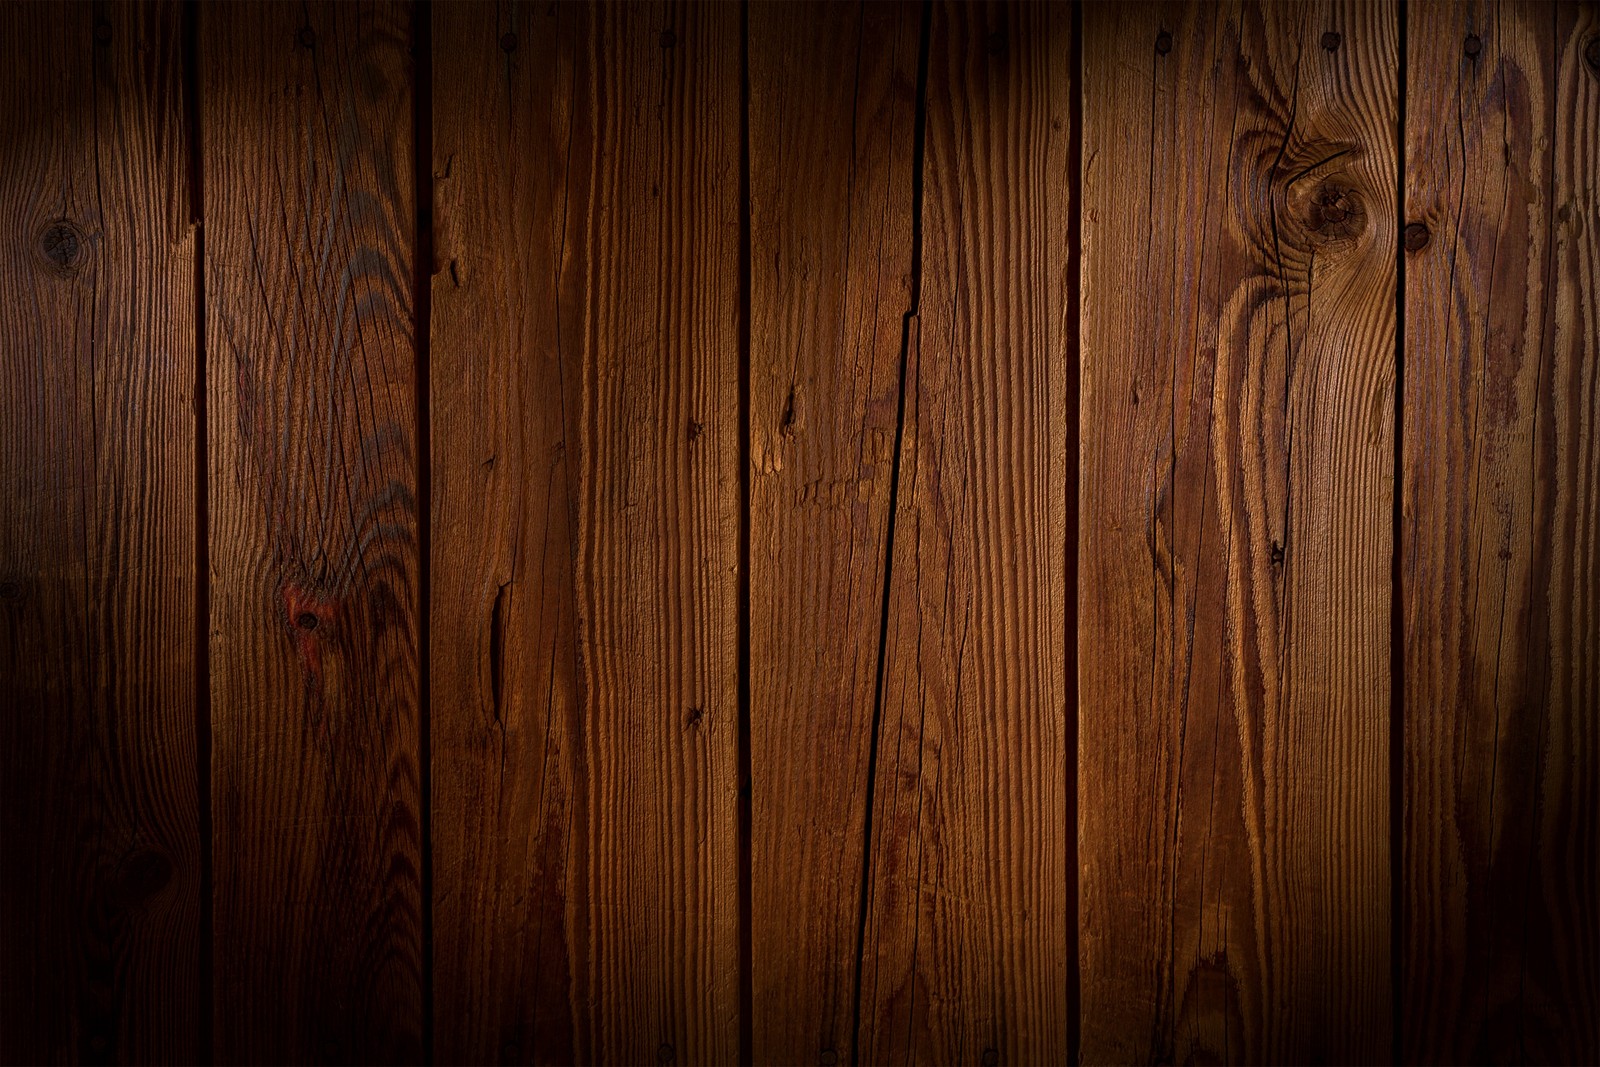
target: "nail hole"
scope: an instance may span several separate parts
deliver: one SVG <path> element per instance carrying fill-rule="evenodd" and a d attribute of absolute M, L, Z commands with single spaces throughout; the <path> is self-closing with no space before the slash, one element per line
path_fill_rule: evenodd
<path fill-rule="evenodd" d="M 1173 42 L 1172 35 L 1167 31 L 1163 30 L 1159 32 L 1155 42 L 1155 49 L 1158 54 L 1163 55 L 1169 54 L 1172 48 Z"/>
<path fill-rule="evenodd" d="M 1342 42 L 1342 36 L 1338 32 L 1332 31 L 1327 31 L 1322 34 L 1321 39 L 1321 45 L 1327 51 L 1332 52 L 1337 51 Z"/>
<path fill-rule="evenodd" d="M 517 49 L 519 42 L 518 36 L 512 32 L 506 32 L 500 39 L 500 47 L 504 52 L 509 53 L 513 52 Z"/>
<path fill-rule="evenodd" d="M 1464 52 L 1467 57 L 1475 59 L 1481 53 L 1482 45 L 1481 40 L 1479 36 L 1475 34 L 1469 34 L 1465 39 L 1463 47 Z"/>
<path fill-rule="evenodd" d="M 310 612 L 303 612 L 296 618 L 296 625 L 301 629 L 307 631 L 313 631 L 317 629 L 319 625 L 319 621 L 316 615 Z"/>
<path fill-rule="evenodd" d="M 1406 226 L 1404 230 L 1404 245 L 1407 251 L 1415 252 L 1420 250 L 1428 244 L 1431 236 L 1429 229 L 1421 223 L 1413 223 Z"/>

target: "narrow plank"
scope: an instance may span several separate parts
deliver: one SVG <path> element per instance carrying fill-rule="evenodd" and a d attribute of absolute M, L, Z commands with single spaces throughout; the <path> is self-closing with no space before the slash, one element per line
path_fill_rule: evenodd
<path fill-rule="evenodd" d="M 733 5 L 541 7 L 440 6 L 436 15 L 433 430 L 435 450 L 434 611 L 435 909 L 440 1058 L 457 1062 L 731 1062 L 739 1056 L 737 574 L 739 526 L 739 294 L 740 10 Z"/>
<path fill-rule="evenodd" d="M 749 151 L 751 218 L 751 647 L 753 1059 L 758 1063 L 848 1062 L 852 1052 L 870 746 L 881 634 L 885 547 L 901 368 L 902 324 L 911 302 L 914 137 L 921 4 L 828 5 L 756 4 L 749 9 Z"/>
<path fill-rule="evenodd" d="M 413 343 L 410 4 L 263 4 L 204 7 L 200 39 L 205 190 L 212 654 L 216 1052 L 223 1062 L 414 1062 L 423 1056 L 418 748 L 418 584 Z"/>
<path fill-rule="evenodd" d="M 1366 1062 L 1390 1056 L 1389 684 L 1396 221 L 1397 13 L 1394 5 L 1096 5 L 1085 9 L 1080 596 L 1080 830 L 1082 1054 L 1086 1062 Z"/>
<path fill-rule="evenodd" d="M 1068 1055 L 1069 872 L 1066 584 L 1068 451 L 1073 428 L 1066 422 L 1068 221 L 1075 208 L 1067 170 L 1071 81 L 1071 8 L 1062 6 L 936 4 L 929 15 L 919 255 L 914 259 L 892 537 L 866 910 L 861 964 L 859 1060 L 872 1063 L 1064 1063 Z"/>
<path fill-rule="evenodd" d="M 1600 1058 L 1600 932 L 1592 919 L 1600 892 L 1600 733 L 1595 724 L 1598 663 L 1594 519 L 1600 479 L 1595 450 L 1600 339 L 1596 302 L 1595 130 L 1600 124 L 1600 16 L 1593 6 L 1464 2 L 1413 4 L 1408 20 L 1407 222 L 1404 496 L 1405 739 L 1404 1054 L 1412 1062 L 1592 1062 Z"/>
<path fill-rule="evenodd" d="M 0 394 L 0 766 L 0 1021 L 0 1062 L 198 1062 L 210 1052 L 202 1047 L 200 802 L 196 756 L 196 573 L 194 231 L 190 219 L 180 9 L 169 3 L 137 8 L 8 4 L 0 9 L 0 39 L 12 43 L 0 90 Z"/>

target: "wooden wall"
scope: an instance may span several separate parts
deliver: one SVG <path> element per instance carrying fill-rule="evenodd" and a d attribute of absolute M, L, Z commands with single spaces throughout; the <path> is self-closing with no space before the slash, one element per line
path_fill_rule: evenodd
<path fill-rule="evenodd" d="M 314 3 L 0 5 L 0 801 L 0 1061 L 320 1063 L 1582 1063 L 1600 1058 L 1600 8 L 1550 0 L 1264 3 Z"/>

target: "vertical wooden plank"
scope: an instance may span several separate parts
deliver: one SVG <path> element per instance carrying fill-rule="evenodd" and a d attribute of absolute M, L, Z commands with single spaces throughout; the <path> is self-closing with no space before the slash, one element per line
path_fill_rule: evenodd
<path fill-rule="evenodd" d="M 1396 229 L 1397 12 L 1393 5 L 1096 5 L 1085 8 L 1080 697 L 1080 807 L 1083 1057 L 1086 1062 L 1363 1062 L 1390 1056 L 1389 681 Z"/>
<path fill-rule="evenodd" d="M 585 843 L 573 839 L 585 725 L 578 681 L 575 490 L 566 403 L 581 366 L 572 305 L 584 292 L 579 241 L 568 244 L 569 218 L 582 218 L 590 197 L 588 175 L 572 172 L 569 148 L 579 136 L 592 141 L 592 102 L 577 97 L 581 53 L 592 41 L 589 11 L 575 4 L 539 10 L 488 3 L 438 5 L 433 11 L 435 240 L 430 387 L 433 458 L 431 701 L 434 826 L 436 1054 L 441 1063 L 577 1062 L 574 1024 L 588 1008 L 573 1001 L 573 979 L 588 946 L 573 942 L 571 868 Z"/>
<path fill-rule="evenodd" d="M 418 589 L 413 341 L 410 4 L 276 3 L 206 7 L 201 28 L 211 515 L 216 1037 L 219 1060 L 273 1062 L 412 1062 L 423 1056 L 418 748 Z"/>
<path fill-rule="evenodd" d="M 1412 1062 L 1585 1062 L 1600 1059 L 1600 938 L 1592 918 L 1599 891 L 1600 732 L 1595 729 L 1597 663 L 1595 546 L 1597 349 L 1594 132 L 1600 125 L 1600 18 L 1592 5 L 1461 2 L 1415 4 L 1408 17 L 1406 353 L 1404 479 L 1405 709 L 1404 1052 Z"/>
<path fill-rule="evenodd" d="M 758 4 L 749 9 L 749 128 L 751 227 L 751 644 L 753 1060 L 760 1063 L 848 1062 L 852 1055 L 870 747 L 882 625 L 884 566 L 905 315 L 912 309 L 913 158 L 921 5 Z"/>
<path fill-rule="evenodd" d="M 0 89 L 0 402 L 0 820 L 0 1020 L 0 1061 L 10 1063 L 202 1060 L 199 804 L 196 755 L 196 588 L 194 232 L 190 223 L 180 10 L 168 4 L 138 7 L 7 5 L 0 9 L 0 38 L 12 44 Z"/>
<path fill-rule="evenodd" d="M 436 262 L 432 384 L 436 478 L 434 678 L 437 978 L 441 1058 L 462 1062 L 732 1062 L 739 1055 L 737 574 L 739 526 L 739 295 L 740 12 L 736 6 L 439 7 L 435 107 Z"/>
<path fill-rule="evenodd" d="M 1066 597 L 1068 426 L 1066 421 L 1068 221 L 1074 208 L 1067 169 L 1071 88 L 1070 7 L 937 4 L 930 13 L 920 207 L 898 433 L 883 671 L 861 967 L 860 1062 L 1064 1062 L 1068 1051 L 1068 739 Z"/>

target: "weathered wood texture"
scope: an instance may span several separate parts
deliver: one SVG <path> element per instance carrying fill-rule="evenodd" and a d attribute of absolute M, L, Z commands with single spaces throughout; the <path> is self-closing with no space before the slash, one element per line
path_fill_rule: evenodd
<path fill-rule="evenodd" d="M 1594 517 L 1600 494 L 1596 384 L 1600 366 L 1595 184 L 1600 100 L 1600 14 L 1592 5 L 1513 3 L 1414 3 L 1409 11 L 1406 220 L 1417 228 L 1407 246 L 1404 481 L 1405 781 L 1402 1028 L 1405 1059 L 1416 1062 L 1592 1062 L 1600 1059 L 1600 832 L 1600 734 L 1595 693 L 1600 663 Z"/>
<path fill-rule="evenodd" d="M 1397 7 L 1327 3 L 1310 5 L 1087 6 L 1084 11 L 1084 170 L 1080 580 L 1080 808 L 1083 1059 L 1088 1062 L 1358 1062 L 1390 1056 L 1389 649 L 1396 255 Z"/>
<path fill-rule="evenodd" d="M 1067 985 L 1071 923 L 1067 913 L 1069 751 L 1065 676 L 1068 426 L 1059 416 L 1067 380 L 1066 230 L 1073 205 L 1067 168 L 1071 81 L 1070 8 L 934 4 L 929 14 L 920 228 L 914 252 L 897 435 L 880 688 L 874 727 L 877 752 L 860 966 L 859 1062 L 1063 1062 L 1068 1050 Z"/>
<path fill-rule="evenodd" d="M 0 942 L 0 1062 L 192 1061 L 201 1057 L 201 869 L 197 756 L 194 250 L 182 109 L 181 21 L 174 5 L 105 8 L 8 5 L 0 9 L 0 40 L 14 43 L 0 78 L 0 503 Z"/>
<path fill-rule="evenodd" d="M 739 1056 L 737 592 L 739 485 L 740 10 L 734 6 L 483 7 L 437 8 L 435 126 L 436 233 L 432 370 L 435 476 L 433 684 L 439 1057 L 452 1062 L 732 1062 Z"/>
<path fill-rule="evenodd" d="M 870 747 L 882 631 L 885 556 L 906 315 L 912 310 L 914 160 L 921 5 L 759 4 L 748 12 L 751 277 L 750 432 L 753 1059 L 759 1063 L 848 1062 L 853 1046 Z"/>
<path fill-rule="evenodd" d="M 411 73 L 409 4 L 214 5 L 201 11 L 201 105 L 206 243 L 215 920 L 216 1054 L 223 1061 L 411 1062 L 423 1057 L 418 698 L 418 577 L 412 276 Z"/>

